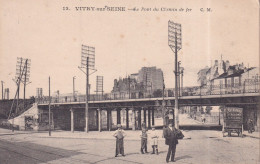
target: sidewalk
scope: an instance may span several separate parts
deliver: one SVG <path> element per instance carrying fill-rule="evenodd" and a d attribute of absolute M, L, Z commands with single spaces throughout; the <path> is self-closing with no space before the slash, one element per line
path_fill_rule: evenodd
<path fill-rule="evenodd" d="M 254 138 L 260 139 L 260 132 L 258 132 L 248 133 L 248 131 L 244 131 L 243 134 L 244 136 Z"/>
<path fill-rule="evenodd" d="M 35 133 L 33 134 L 40 133 L 47 133 L 42 131 L 37 132 L 39 131 L 24 131 L 14 130 L 14 133 L 12 130 L 8 129 L 6 129 L 0 128 L 0 136 L 6 135 L 10 135 L 23 134 L 30 134 Z"/>
<path fill-rule="evenodd" d="M 35 137 L 44 138 L 53 138 L 80 139 L 99 139 L 112 140 L 116 139 L 113 137 L 113 135 L 115 131 L 104 131 L 100 132 L 96 131 L 91 131 L 88 133 L 80 131 L 76 131 L 73 133 L 69 131 L 53 131 L 51 134 L 51 136 L 49 136 L 48 132 L 42 133 L 37 133 L 31 134 Z M 126 132 L 125 130 L 126 135 L 125 140 L 140 140 L 141 131 L 135 131 L 127 130 Z M 159 135 L 159 139 L 157 140 L 164 140 L 166 139 L 162 138 L 163 131 L 161 130 L 156 130 L 158 135 Z M 184 140 L 187 139 L 191 139 L 190 135 L 186 132 L 184 131 L 182 131 L 185 137 L 184 136 Z M 148 138 L 149 136 L 149 132 L 151 132 L 151 130 L 149 130 L 148 133 Z"/>
<path fill-rule="evenodd" d="M 90 139 L 97 140 L 99 139 L 112 140 L 116 139 L 113 136 L 113 135 L 115 131 L 104 131 L 100 132 L 96 131 L 91 131 L 87 133 L 82 131 L 74 131 L 74 134 L 70 131 L 61 131 L 63 130 L 56 131 L 52 131 L 50 137 L 48 131 L 38 131 L 40 132 L 34 131 L 16 131 L 12 132 L 12 130 L 6 129 L 1 129 L 0 127 L 0 136 L 9 135 L 15 135 L 30 134 L 31 137 L 44 138 L 53 138 L 74 139 Z M 141 131 L 139 130 L 134 131 L 130 130 L 125 131 L 126 135 L 125 140 L 140 140 Z M 183 133 L 185 137 L 183 138 L 184 140 L 195 139 L 198 137 L 194 136 L 194 132 L 201 132 L 206 130 L 182 130 Z M 205 137 L 214 138 L 221 138 L 222 136 L 222 132 L 220 131 L 210 131 L 210 133 Z M 256 139 L 260 139 L 260 134 L 259 132 L 249 133 L 246 131 L 244 131 L 243 134 L 246 137 L 254 138 Z M 166 140 L 162 137 L 163 131 L 164 130 L 160 129 L 156 130 L 158 135 L 159 135 L 159 139 L 157 140 Z M 149 136 L 149 132 L 152 132 L 149 129 L 148 134 L 148 138 Z"/>

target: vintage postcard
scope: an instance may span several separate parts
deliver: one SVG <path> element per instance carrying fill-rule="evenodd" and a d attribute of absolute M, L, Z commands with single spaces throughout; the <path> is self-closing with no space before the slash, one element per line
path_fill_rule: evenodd
<path fill-rule="evenodd" d="M 260 111 L 259 102 L 260 98 L 259 49 L 259 1 L 255 0 L 161 0 L 98 0 L 12 0 L 6 1 L 0 0 L 0 164 L 69 163 L 159 163 L 194 163 L 211 164 L 242 163 L 255 164 L 260 162 Z"/>

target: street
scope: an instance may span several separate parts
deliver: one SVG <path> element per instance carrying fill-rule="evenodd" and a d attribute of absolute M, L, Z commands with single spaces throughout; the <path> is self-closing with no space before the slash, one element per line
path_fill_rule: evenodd
<path fill-rule="evenodd" d="M 168 147 L 164 143 L 164 139 L 160 137 L 159 144 L 159 155 L 155 155 L 151 154 L 151 147 L 148 142 L 148 148 L 149 154 L 140 154 L 140 141 L 139 139 L 140 131 L 126 131 L 127 135 L 125 139 L 125 157 L 120 156 L 115 159 L 115 139 L 110 135 L 114 132 L 90 132 L 87 134 L 83 132 L 76 132 L 74 133 L 61 131 L 59 132 L 53 132 L 51 137 L 49 137 L 47 132 L 43 133 L 33 133 L 21 134 L 17 133 L 13 135 L 0 135 L 0 164 L 4 163 L 15 164 L 19 163 L 23 164 L 40 163 L 54 163 L 58 164 L 63 163 L 141 163 L 166 163 L 165 159 Z M 259 139 L 247 137 L 242 138 L 238 137 L 222 137 L 222 133 L 219 131 L 205 131 L 199 130 L 197 131 L 184 131 L 185 138 L 183 140 L 179 140 L 175 157 L 176 163 L 259 163 Z M 161 133 L 163 131 L 159 130 L 157 131 Z"/>

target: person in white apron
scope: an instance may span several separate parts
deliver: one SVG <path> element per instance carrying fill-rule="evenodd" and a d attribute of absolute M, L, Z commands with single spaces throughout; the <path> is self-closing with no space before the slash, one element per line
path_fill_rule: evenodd
<path fill-rule="evenodd" d="M 157 155 L 158 155 L 158 140 L 159 136 L 156 131 L 155 128 L 155 126 L 152 126 L 152 131 L 149 133 L 151 138 L 151 145 L 153 150 L 152 154 L 155 154 L 155 150 Z"/>

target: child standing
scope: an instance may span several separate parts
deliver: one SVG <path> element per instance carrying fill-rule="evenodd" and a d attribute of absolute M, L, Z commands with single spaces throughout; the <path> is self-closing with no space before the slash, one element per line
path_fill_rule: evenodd
<path fill-rule="evenodd" d="M 156 131 L 155 130 L 155 126 L 152 126 L 152 131 L 150 132 L 151 138 L 151 144 L 153 149 L 153 153 L 151 154 L 155 154 L 155 149 L 156 151 L 157 156 L 158 154 L 158 139 L 159 137 Z"/>
<path fill-rule="evenodd" d="M 116 139 L 116 149 L 115 156 L 116 158 L 118 154 L 122 154 L 122 156 L 126 156 L 124 154 L 124 138 L 126 135 L 123 129 L 122 130 L 122 126 L 119 124 L 118 126 L 117 124 L 118 131 L 117 129 L 113 135 Z"/>
<path fill-rule="evenodd" d="M 147 134 L 147 130 L 144 128 L 142 128 L 142 134 L 140 135 L 141 139 L 141 153 L 144 154 L 144 151 L 142 150 L 145 150 L 145 153 L 149 153 L 147 151 L 147 136 L 148 138 Z"/>

